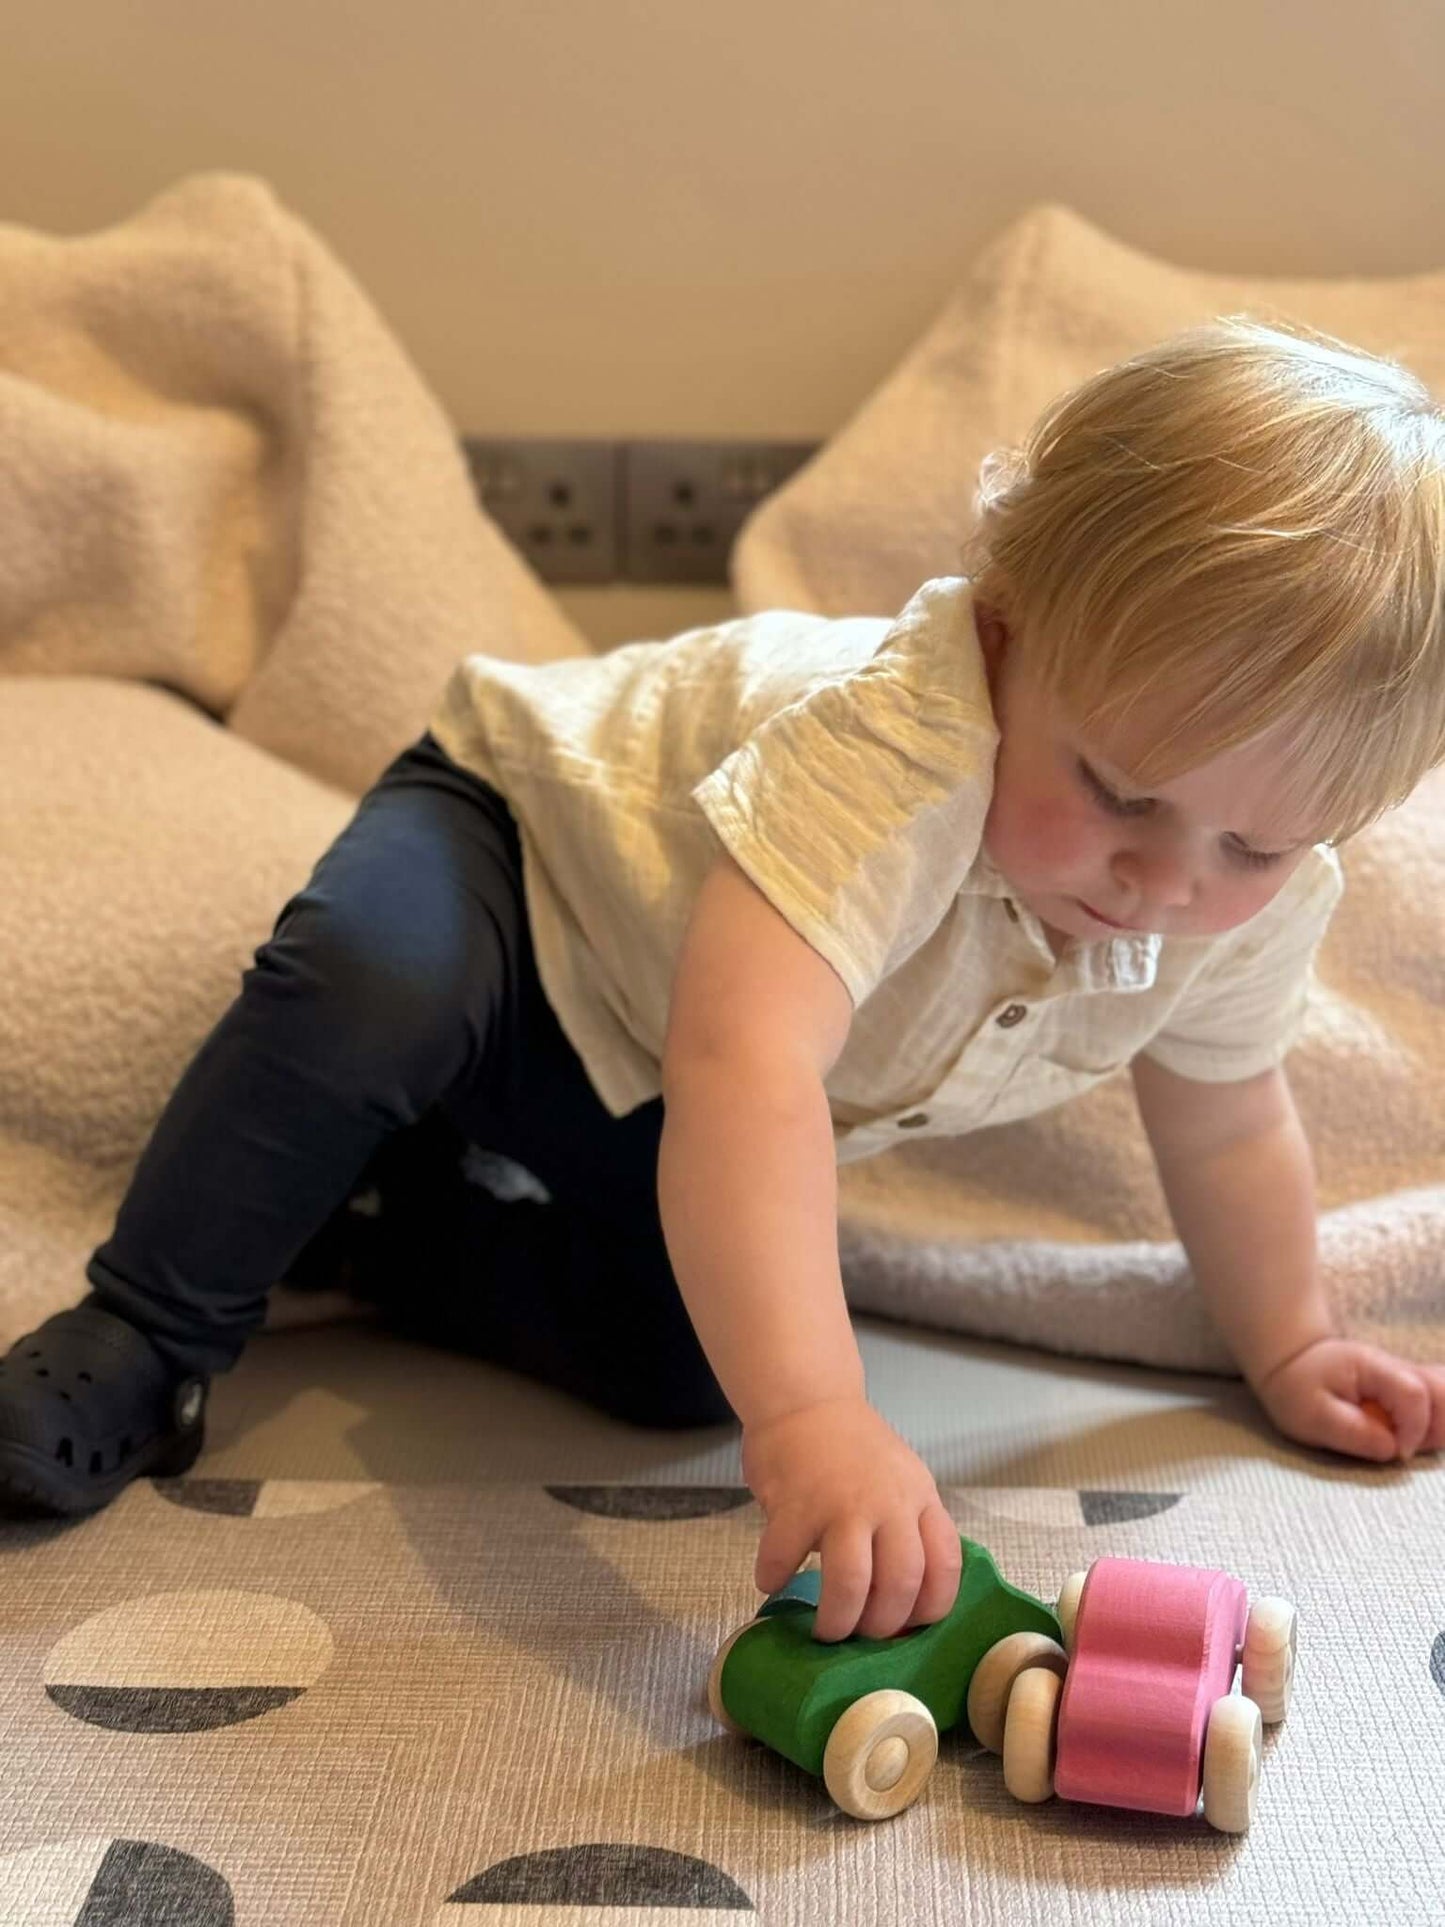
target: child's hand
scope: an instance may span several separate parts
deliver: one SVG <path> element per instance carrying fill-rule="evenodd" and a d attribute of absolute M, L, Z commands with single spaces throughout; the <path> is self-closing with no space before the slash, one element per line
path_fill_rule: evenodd
<path fill-rule="evenodd" d="M 1445 1368 L 1406 1362 L 1377 1347 L 1343 1339 L 1319 1339 L 1270 1373 L 1254 1390 L 1279 1430 L 1305 1443 L 1383 1462 L 1445 1447 Z"/>
<path fill-rule="evenodd" d="M 945 1617 L 956 1600 L 962 1559 L 959 1531 L 943 1507 L 931 1474 L 909 1446 L 862 1397 L 826 1401 L 744 1429 L 742 1455 L 744 1478 L 768 1517 L 755 1564 L 755 1582 L 765 1594 L 781 1588 L 815 1547 L 821 1553 L 823 1578 L 813 1637 L 831 1642 L 858 1632 L 877 1639 Z"/>

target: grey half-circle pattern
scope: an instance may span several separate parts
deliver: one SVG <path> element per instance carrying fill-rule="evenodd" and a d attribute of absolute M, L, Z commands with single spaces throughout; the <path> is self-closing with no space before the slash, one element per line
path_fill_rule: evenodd
<path fill-rule="evenodd" d="M 752 1902 L 734 1880 L 716 1866 L 695 1856 L 663 1848 L 603 1840 L 524 1853 L 503 1861 L 475 1876 L 448 1896 L 448 1905 L 524 1907 L 544 1910 L 554 1906 L 597 1908 L 668 1908 L 693 1917 L 706 1912 L 753 1913 Z M 545 1927 L 546 1911 L 529 1916 Z"/>
<path fill-rule="evenodd" d="M 303 1689 L 286 1687 L 214 1688 L 110 1688 L 88 1685 L 47 1685 L 46 1694 L 60 1710 L 89 1724 L 115 1731 L 152 1734 L 200 1732 L 237 1724 L 266 1714 L 299 1698 Z"/>
<path fill-rule="evenodd" d="M 252 1517 L 264 1482 L 236 1479 L 182 1477 L 152 1480 L 152 1484 L 158 1495 L 175 1505 L 185 1509 L 234 1517 Z"/>
<path fill-rule="evenodd" d="M 372 1481 L 307 1481 L 176 1478 L 152 1481 L 157 1492 L 171 1503 L 193 1510 L 231 1517 L 278 1518 L 335 1510 L 383 1488 Z M 595 1516 L 643 1521 L 665 1521 L 712 1516 L 747 1506 L 753 1497 L 745 1486 L 682 1486 L 625 1484 L 595 1485 L 549 1483 L 543 1488 L 558 1502 Z M 1174 1492 L 1057 1488 L 1056 1498 L 1072 1511 L 1075 1496 L 1083 1524 L 1093 1526 L 1122 1523 L 1156 1516 L 1181 1502 L 1182 1494 Z M 994 1488 L 1000 1495 L 1013 1490 L 1038 1493 L 1048 1488 Z M 1000 1496 L 996 1508 L 1006 1512 L 1008 1502 Z"/>
<path fill-rule="evenodd" d="M 385 1488 L 377 1481 L 198 1478 L 183 1477 L 151 1480 L 157 1495 L 183 1509 L 230 1517 L 276 1520 L 339 1510 Z"/>
<path fill-rule="evenodd" d="M 330 1632 L 317 1614 L 295 1601 L 241 1590 L 196 1591 L 146 1595 L 114 1605 L 78 1623 L 48 1652 L 44 1669 L 44 1690 L 54 1705 L 77 1720 L 115 1731 L 152 1734 L 208 1731 L 258 1718 L 298 1699 L 330 1666 L 333 1648 Z"/>
<path fill-rule="evenodd" d="M 702 1486 L 628 1484 L 598 1485 L 548 1483 L 544 1488 L 555 1501 L 595 1516 L 640 1521 L 668 1521 L 701 1518 L 737 1510 L 752 1503 L 752 1496 L 746 1485 Z"/>
<path fill-rule="evenodd" d="M 151 1840 L 78 1836 L 0 1858 L 0 1919 L 10 1927 L 29 1927 L 32 1922 L 55 1923 L 55 1927 L 235 1927 L 235 1909 L 231 1886 L 213 1867 L 173 1847 Z"/>
<path fill-rule="evenodd" d="M 1081 1489 L 1078 1495 L 1084 1523 L 1093 1526 L 1130 1522 L 1156 1516 L 1179 1504 L 1184 1494 L 1175 1492 Z"/>
<path fill-rule="evenodd" d="M 953 1495 L 964 1514 L 1068 1531 L 1128 1523 L 1151 1518 L 1178 1506 L 1185 1494 L 1169 1491 L 1137 1491 L 1117 1489 L 1082 1489 L 1030 1486 L 979 1486 L 951 1488 Z"/>

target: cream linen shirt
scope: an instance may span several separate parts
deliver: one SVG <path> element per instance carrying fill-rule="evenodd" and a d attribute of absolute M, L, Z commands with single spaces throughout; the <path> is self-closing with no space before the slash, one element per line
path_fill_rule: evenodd
<path fill-rule="evenodd" d="M 1068 941 L 1056 959 L 1043 927 L 981 849 L 998 738 L 967 578 L 929 580 L 894 621 L 771 611 L 588 657 L 528 666 L 474 654 L 456 668 L 429 727 L 449 756 L 502 791 L 519 823 L 527 901 L 542 987 L 604 1104 L 616 1116 L 657 1095 L 671 983 L 684 928 L 704 876 L 722 846 L 788 922 L 839 974 L 855 1007 L 848 1039 L 826 1082 L 840 1163 L 925 1135 L 959 1135 L 1042 1111 L 1091 1088 L 1143 1052 L 1183 1076 L 1211 1082 L 1245 1078 L 1283 1060 L 1304 1019 L 1316 949 L 1344 886 L 1336 853 L 1314 845 L 1275 898 L 1248 922 L 1222 935 L 1181 940 L 1147 933 Z"/>

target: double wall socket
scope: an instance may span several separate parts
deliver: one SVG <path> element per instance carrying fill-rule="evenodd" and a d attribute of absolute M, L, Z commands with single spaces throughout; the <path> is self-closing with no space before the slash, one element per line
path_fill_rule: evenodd
<path fill-rule="evenodd" d="M 815 454 L 818 443 L 739 441 L 658 440 L 623 442 L 466 437 L 463 444 L 482 506 L 545 581 L 561 584 L 623 580 L 640 583 L 727 584 L 729 556 L 738 531 L 755 506 Z"/>

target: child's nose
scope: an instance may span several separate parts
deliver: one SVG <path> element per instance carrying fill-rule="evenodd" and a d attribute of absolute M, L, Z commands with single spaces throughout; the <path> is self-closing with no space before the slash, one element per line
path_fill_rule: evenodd
<path fill-rule="evenodd" d="M 1194 865 L 1189 851 L 1182 845 L 1161 841 L 1146 848 L 1132 848 L 1117 855 L 1113 866 L 1116 878 L 1144 908 L 1155 910 L 1187 906 L 1193 899 L 1196 888 Z"/>

